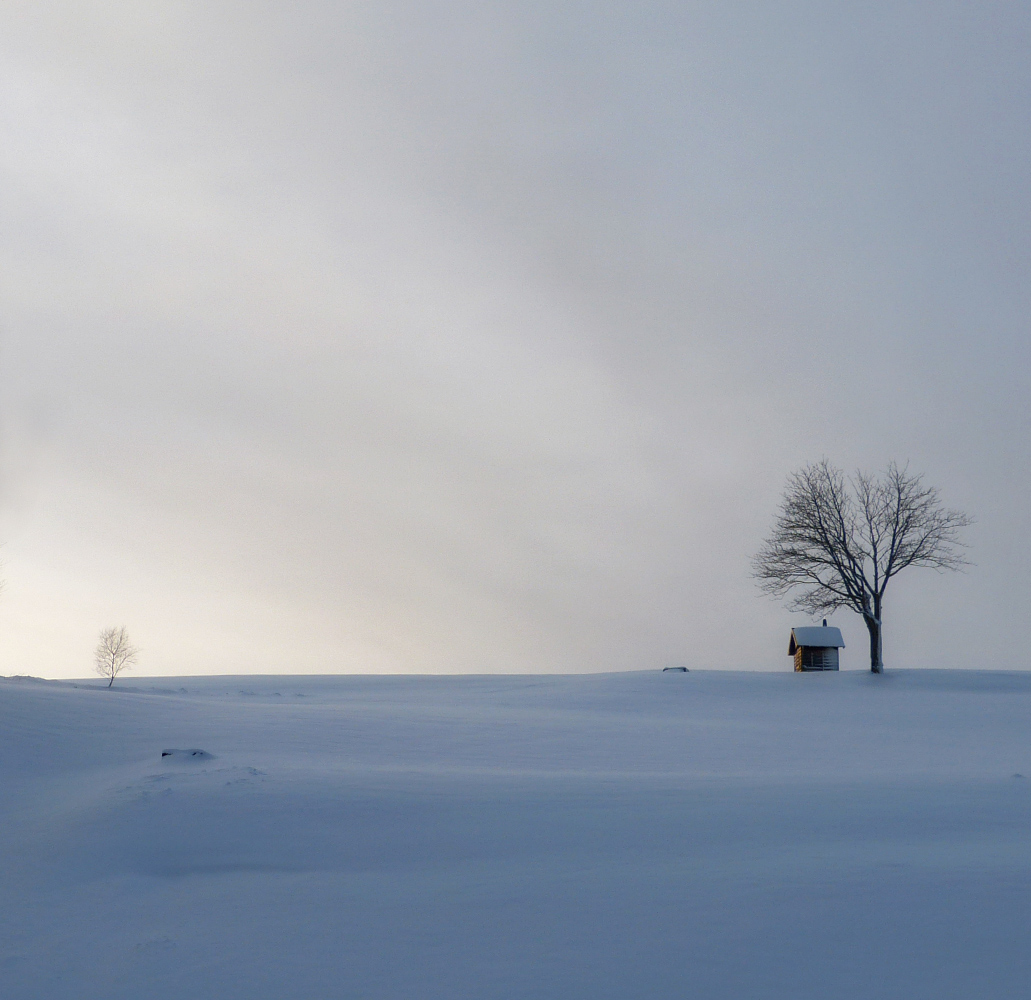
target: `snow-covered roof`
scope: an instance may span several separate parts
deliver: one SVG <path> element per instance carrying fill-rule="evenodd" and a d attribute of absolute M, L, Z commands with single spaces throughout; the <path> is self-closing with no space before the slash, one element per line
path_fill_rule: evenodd
<path fill-rule="evenodd" d="M 810 647 L 845 647 L 840 629 L 836 627 L 817 626 L 792 628 L 788 654 L 793 656 L 797 648 L 801 646 Z"/>

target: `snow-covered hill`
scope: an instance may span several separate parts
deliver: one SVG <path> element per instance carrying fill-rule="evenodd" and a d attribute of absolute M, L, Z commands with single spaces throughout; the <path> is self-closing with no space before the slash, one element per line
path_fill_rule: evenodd
<path fill-rule="evenodd" d="M 564 677 L 195 677 L 72 683 L 0 679 L 0 995 L 8 1000 L 382 998 L 402 1000 L 746 998 L 1011 998 L 1028 994 L 1031 956 L 1031 674 L 921 671 L 885 674 L 644 673 Z M 160 755 L 166 749 L 203 750 L 212 756 Z"/>

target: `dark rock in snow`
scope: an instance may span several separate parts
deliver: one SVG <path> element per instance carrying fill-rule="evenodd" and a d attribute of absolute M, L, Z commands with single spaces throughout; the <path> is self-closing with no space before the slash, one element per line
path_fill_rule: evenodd
<path fill-rule="evenodd" d="M 669 667 L 663 668 L 663 672 L 688 672 L 688 668 L 681 666 L 675 667 Z"/>
<path fill-rule="evenodd" d="M 187 760 L 208 760 L 213 759 L 214 755 L 200 749 L 164 749 L 161 754 L 162 759 Z"/>

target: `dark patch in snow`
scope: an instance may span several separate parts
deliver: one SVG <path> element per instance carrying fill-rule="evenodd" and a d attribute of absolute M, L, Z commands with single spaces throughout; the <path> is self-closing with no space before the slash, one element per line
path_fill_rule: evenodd
<path fill-rule="evenodd" d="M 170 758 L 174 760 L 207 760 L 214 759 L 214 755 L 200 749 L 166 749 L 161 752 L 161 757 L 166 759 Z"/>
<path fill-rule="evenodd" d="M 681 672 L 686 673 L 688 672 L 688 668 L 681 666 L 677 666 L 675 667 L 669 667 L 663 668 L 662 672 Z"/>

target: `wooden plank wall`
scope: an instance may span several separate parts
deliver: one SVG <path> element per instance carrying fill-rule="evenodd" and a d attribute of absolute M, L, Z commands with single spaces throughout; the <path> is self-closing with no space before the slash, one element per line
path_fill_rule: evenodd
<path fill-rule="evenodd" d="M 839 670 L 838 648 L 833 647 L 797 647 L 794 659 L 796 672 L 819 670 Z"/>

